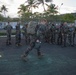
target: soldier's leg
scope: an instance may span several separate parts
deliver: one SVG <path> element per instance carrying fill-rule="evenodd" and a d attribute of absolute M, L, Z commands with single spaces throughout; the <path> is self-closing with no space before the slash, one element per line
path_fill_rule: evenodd
<path fill-rule="evenodd" d="M 68 40 L 70 46 L 71 44 L 71 36 L 72 35 L 68 34 Z"/>
<path fill-rule="evenodd" d="M 17 44 L 17 36 L 15 36 L 15 44 Z"/>
<path fill-rule="evenodd" d="M 75 38 L 73 33 L 72 37 L 72 41 L 71 45 L 74 46 L 74 38 Z"/>
<path fill-rule="evenodd" d="M 58 32 L 56 35 L 57 36 L 56 39 L 56 44 L 59 44 L 60 41 L 60 37 Z M 59 40 L 59 41 L 58 42 L 58 40 Z"/>
<path fill-rule="evenodd" d="M 18 34 L 16 34 L 16 44 L 15 42 L 16 46 L 18 46 L 19 38 Z"/>
<path fill-rule="evenodd" d="M 34 38 L 35 37 L 30 35 L 30 43 L 27 49 L 24 53 L 24 55 L 22 55 L 23 58 L 27 56 L 29 53 L 35 46 L 36 39 Z"/>
<path fill-rule="evenodd" d="M 41 46 L 41 41 L 39 40 L 37 40 L 35 44 L 35 47 L 37 51 L 38 58 L 40 58 L 44 55 L 42 55 L 40 50 Z"/>
<path fill-rule="evenodd" d="M 66 47 L 67 41 L 66 43 L 67 39 L 67 34 L 64 34 L 64 47 Z"/>
<path fill-rule="evenodd" d="M 7 33 L 6 45 L 9 45 L 9 35 Z"/>
<path fill-rule="evenodd" d="M 9 34 L 9 43 L 11 46 L 11 34 Z"/>
<path fill-rule="evenodd" d="M 60 45 L 62 45 L 62 32 L 60 35 Z"/>
<path fill-rule="evenodd" d="M 64 45 L 64 38 L 65 38 L 64 34 L 62 34 L 62 48 Z"/>
<path fill-rule="evenodd" d="M 18 45 L 21 46 L 21 35 L 19 33 Z"/>
<path fill-rule="evenodd" d="M 35 42 L 34 42 L 30 43 L 30 44 L 27 49 L 22 56 L 22 58 L 26 58 L 31 50 L 35 47 Z"/>

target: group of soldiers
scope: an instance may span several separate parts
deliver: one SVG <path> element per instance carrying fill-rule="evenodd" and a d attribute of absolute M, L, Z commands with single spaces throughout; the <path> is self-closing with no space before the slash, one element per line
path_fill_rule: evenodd
<path fill-rule="evenodd" d="M 34 48 L 38 51 L 37 52 L 39 58 L 42 57 L 41 50 L 40 52 L 41 47 L 41 43 L 44 42 L 46 42 L 50 44 L 55 44 L 63 46 L 61 47 L 66 47 L 67 46 L 67 42 L 70 46 L 74 46 L 75 32 L 75 26 L 71 24 L 70 27 L 66 22 L 59 25 L 53 24 L 55 23 L 50 24 L 47 22 L 48 21 L 44 19 L 42 20 L 38 23 L 34 21 L 31 21 L 23 26 L 22 30 L 24 31 L 23 34 L 24 35 L 26 44 L 28 44 L 28 47 L 26 51 L 25 51 L 21 57 L 26 60 L 26 58 L 30 51 Z M 18 22 L 16 26 L 16 36 L 15 34 L 16 38 L 16 46 L 21 46 L 21 33 L 20 22 Z M 11 33 L 12 27 L 8 21 L 8 25 L 3 29 L 6 29 L 7 33 L 7 37 L 6 44 L 9 45 L 11 44 Z"/>
<path fill-rule="evenodd" d="M 4 28 L 6 31 L 7 38 L 6 41 L 6 45 L 11 45 L 11 39 L 12 31 L 13 27 L 9 24 L 11 23 L 9 21 L 8 23 Z M 15 31 L 16 43 L 15 41 L 16 46 L 20 46 L 21 44 L 21 34 L 20 23 L 18 22 L 16 26 L 16 33 Z"/>

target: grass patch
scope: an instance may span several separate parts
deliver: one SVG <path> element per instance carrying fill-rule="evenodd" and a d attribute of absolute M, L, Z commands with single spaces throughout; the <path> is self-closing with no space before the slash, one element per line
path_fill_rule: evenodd
<path fill-rule="evenodd" d="M 2 36 L 6 35 L 6 30 L 0 30 L 0 36 Z M 15 35 L 15 30 L 12 30 L 12 35 Z"/>

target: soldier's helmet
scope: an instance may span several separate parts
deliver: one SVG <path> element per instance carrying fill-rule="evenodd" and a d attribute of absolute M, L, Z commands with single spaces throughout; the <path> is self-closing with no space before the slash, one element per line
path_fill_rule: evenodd
<path fill-rule="evenodd" d="M 64 22 L 64 25 L 67 25 L 67 22 Z"/>

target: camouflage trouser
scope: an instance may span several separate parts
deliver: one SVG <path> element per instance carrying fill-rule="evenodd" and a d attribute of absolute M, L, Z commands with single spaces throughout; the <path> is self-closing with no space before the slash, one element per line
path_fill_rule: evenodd
<path fill-rule="evenodd" d="M 74 45 L 74 34 L 68 34 L 68 40 L 70 45 Z"/>
<path fill-rule="evenodd" d="M 50 43 L 50 36 L 51 36 L 50 32 L 46 32 L 45 37 L 45 42 Z"/>
<path fill-rule="evenodd" d="M 58 33 L 57 42 L 58 45 L 61 45 L 62 43 L 62 34 L 60 33 Z"/>
<path fill-rule="evenodd" d="M 67 42 L 67 35 L 68 34 L 64 33 L 62 35 L 62 46 L 66 46 Z"/>
<path fill-rule="evenodd" d="M 6 42 L 7 44 L 11 43 L 11 34 L 7 34 L 7 38 Z"/>
<path fill-rule="evenodd" d="M 37 39 L 35 35 L 30 35 L 30 43 L 27 49 L 27 51 L 25 51 L 25 54 L 28 55 L 30 51 L 34 48 L 37 50 L 37 54 L 40 55 L 41 54 L 40 49 L 40 41 L 37 41 Z"/>
<path fill-rule="evenodd" d="M 27 38 L 28 40 L 27 36 L 28 38 L 27 33 L 24 32 L 23 34 L 25 39 L 26 45 L 28 42 L 28 41 Z"/>
<path fill-rule="evenodd" d="M 52 33 L 51 36 L 51 43 L 55 43 L 55 33 Z"/>
<path fill-rule="evenodd" d="M 16 44 L 20 44 L 21 42 L 21 34 L 16 34 Z"/>

